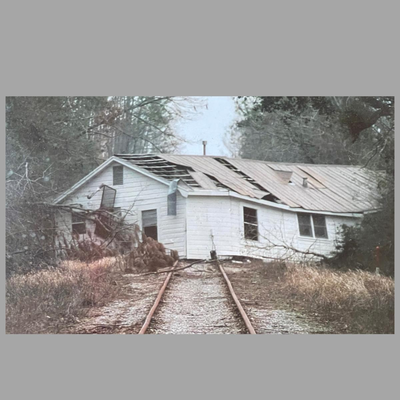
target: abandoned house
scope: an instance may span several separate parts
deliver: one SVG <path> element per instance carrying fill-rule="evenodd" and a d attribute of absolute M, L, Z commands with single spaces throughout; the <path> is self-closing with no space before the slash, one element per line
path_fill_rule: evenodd
<path fill-rule="evenodd" d="M 105 209 L 111 216 L 122 217 L 127 224 L 137 224 L 142 232 L 164 244 L 165 248 L 176 250 L 181 258 L 196 259 L 210 258 L 210 252 L 214 250 L 220 256 L 244 256 L 273 258 L 290 258 L 318 254 L 329 256 L 335 248 L 340 226 L 357 224 L 365 213 L 375 211 L 378 206 L 378 196 L 375 182 L 367 170 L 356 166 L 290 164 L 212 156 L 201 156 L 153 154 L 133 155 L 124 154 L 111 157 L 54 201 L 56 229 L 65 237 L 74 237 L 84 240 L 89 236 L 105 241 L 110 232 L 101 228 L 108 224 L 97 224 L 85 217 L 88 212 Z"/>

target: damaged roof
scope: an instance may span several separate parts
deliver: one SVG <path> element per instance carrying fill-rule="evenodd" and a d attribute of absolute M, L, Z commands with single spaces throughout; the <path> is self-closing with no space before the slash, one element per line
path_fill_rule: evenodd
<path fill-rule="evenodd" d="M 301 208 L 312 211 L 325 211 L 341 213 L 356 213 L 374 210 L 378 208 L 378 194 L 376 181 L 369 170 L 358 166 L 321 165 L 307 164 L 280 163 L 215 156 L 200 156 L 155 154 L 137 155 L 122 154 L 114 156 L 124 160 L 159 177 L 169 180 L 180 179 L 194 191 L 214 190 L 225 191 L 229 190 L 253 199 L 269 201 L 295 208 Z"/>

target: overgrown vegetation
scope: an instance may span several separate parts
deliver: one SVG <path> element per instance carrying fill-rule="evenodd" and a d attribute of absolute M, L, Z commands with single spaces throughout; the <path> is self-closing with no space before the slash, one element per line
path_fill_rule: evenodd
<path fill-rule="evenodd" d="M 7 279 L 6 284 L 6 333 L 57 333 L 66 325 L 74 323 L 80 318 L 86 315 L 90 308 L 103 305 L 116 297 L 120 289 L 116 282 L 121 272 L 118 264 L 114 258 L 104 258 L 90 264 L 74 261 L 66 261 L 56 268 L 49 268 L 24 274 L 16 274 Z"/>
<path fill-rule="evenodd" d="M 167 254 L 164 246 L 151 238 L 145 237 L 127 253 L 122 256 L 119 249 L 103 248 L 92 241 L 80 241 L 72 242 L 65 254 L 69 259 L 62 262 L 56 267 L 42 266 L 42 269 L 22 274 L 14 274 L 6 280 L 6 333 L 57 333 L 67 325 L 74 323 L 87 314 L 92 307 L 99 307 L 113 300 L 118 296 L 121 287 L 119 283 L 123 274 L 128 273 L 148 270 L 155 271 L 160 268 L 171 267 L 178 258 L 178 253 L 173 251 L 171 255 Z"/>
<path fill-rule="evenodd" d="M 279 162 L 360 165 L 370 171 L 371 179 L 378 181 L 381 198 L 379 212 L 366 215 L 361 224 L 355 228 L 343 227 L 344 239 L 337 249 L 337 254 L 330 265 L 340 268 L 355 268 L 374 271 L 376 266 L 375 259 L 376 246 L 380 246 L 380 270 L 390 276 L 394 276 L 394 97 L 245 97 L 239 99 L 238 104 L 243 112 L 243 118 L 232 132 L 231 142 L 233 154 L 248 158 Z M 383 171 L 386 173 L 377 175 L 375 171 Z"/>
<path fill-rule="evenodd" d="M 126 96 L 118 97 L 6 97 L 6 246 L 7 274 L 33 269 L 44 262 L 51 263 L 54 252 L 54 229 L 51 210 L 49 204 L 58 195 L 91 171 L 111 155 L 118 153 L 172 152 L 181 141 L 172 131 L 171 123 L 182 116 L 183 110 L 192 106 L 185 98 L 154 96 Z"/>
<path fill-rule="evenodd" d="M 348 328 L 348 333 L 394 333 L 394 280 L 389 277 L 377 275 L 366 271 L 357 270 L 347 271 L 339 271 L 320 266 L 278 263 L 271 263 L 263 267 L 264 278 L 274 283 L 276 288 L 287 301 L 292 302 L 309 311 L 321 313 L 327 318 L 340 323 Z"/>
<path fill-rule="evenodd" d="M 88 263 L 98 260 L 105 257 L 117 257 L 123 271 L 137 271 L 146 270 L 155 271 L 159 269 L 172 266 L 174 262 L 178 260 L 179 256 L 177 251 L 171 250 L 168 255 L 167 250 L 163 244 L 141 233 L 139 227 L 135 224 L 126 227 L 122 226 L 120 231 L 112 231 L 109 238 L 100 244 L 90 233 L 85 241 L 74 237 L 72 241 L 63 240 L 62 252 L 57 256 L 70 260 L 77 260 Z"/>

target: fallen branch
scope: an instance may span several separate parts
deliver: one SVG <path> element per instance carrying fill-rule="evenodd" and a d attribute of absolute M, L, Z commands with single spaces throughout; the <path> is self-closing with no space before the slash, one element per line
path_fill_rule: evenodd
<path fill-rule="evenodd" d="M 137 275 L 139 276 L 143 276 L 155 274 L 160 274 L 164 273 L 175 272 L 189 268 L 194 265 L 196 264 L 203 263 L 211 263 L 216 261 L 217 260 L 213 260 L 209 261 L 205 259 L 203 260 L 196 261 L 186 266 L 179 268 L 174 269 L 174 268 L 166 270 L 151 272 L 140 274 Z"/>

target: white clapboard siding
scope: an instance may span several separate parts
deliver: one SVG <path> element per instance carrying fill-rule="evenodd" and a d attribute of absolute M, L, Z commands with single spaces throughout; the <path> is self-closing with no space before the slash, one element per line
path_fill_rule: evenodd
<path fill-rule="evenodd" d="M 292 259 L 308 258 L 304 253 L 315 253 L 330 256 L 335 249 L 337 241 L 340 237 L 337 233 L 338 228 L 343 224 L 354 225 L 359 219 L 346 217 L 332 216 L 325 216 L 328 235 L 328 239 L 320 238 L 310 238 L 300 236 L 297 215 L 297 213 L 284 210 L 277 209 L 242 201 L 240 203 L 241 221 L 240 225 L 241 251 L 242 255 L 249 255 L 265 257 L 273 259 L 277 259 L 289 257 Z M 243 210 L 244 206 L 257 209 L 259 236 L 259 241 L 245 240 L 244 235 Z M 290 250 L 291 248 L 299 251 Z"/>
<path fill-rule="evenodd" d="M 215 248 L 219 256 L 236 255 L 259 257 L 266 257 L 272 259 L 285 258 L 289 256 L 293 259 L 305 258 L 302 252 L 312 252 L 329 256 L 335 249 L 337 238 L 337 230 L 341 224 L 354 225 L 358 219 L 332 216 L 326 216 L 328 239 L 316 238 L 307 238 L 299 236 L 298 222 L 296 213 L 227 197 L 192 197 L 188 197 L 187 212 L 188 258 L 209 258 L 211 250 Z M 257 209 L 259 236 L 258 241 L 245 240 L 244 233 L 243 207 Z M 288 247 L 296 248 L 299 252 L 288 251 Z"/>
<path fill-rule="evenodd" d="M 240 245 L 239 241 L 238 230 L 239 219 L 236 206 L 232 207 L 233 201 L 230 197 L 196 197 L 192 196 L 188 198 L 187 209 L 187 224 L 188 258 L 201 259 L 210 257 L 210 251 L 213 250 L 213 241 L 214 239 L 215 248 L 219 256 L 238 254 Z"/>
<path fill-rule="evenodd" d="M 158 228 L 158 239 L 162 243 L 169 249 L 178 250 L 180 257 L 186 257 L 186 200 L 177 191 L 177 216 L 167 216 L 167 204 L 168 186 L 130 169 L 124 167 L 123 172 L 123 185 L 119 185 L 113 186 L 113 174 L 112 170 L 113 164 L 112 164 L 101 172 L 65 199 L 61 204 L 68 205 L 76 204 L 81 205 L 85 209 L 95 210 L 99 208 L 102 195 L 102 189 L 98 192 L 89 200 L 87 196 L 93 194 L 100 185 L 104 184 L 114 188 L 117 190 L 115 202 L 115 207 L 120 207 L 123 214 L 127 211 L 126 223 L 137 223 L 142 228 L 141 211 L 155 209 L 157 210 Z M 69 213 L 56 212 L 56 222 L 58 229 L 70 235 L 71 229 L 71 218 Z"/>
<path fill-rule="evenodd" d="M 64 200 L 63 204 L 75 204 L 87 209 L 98 209 L 101 201 L 102 191 L 97 192 L 90 200 L 87 196 L 92 195 L 102 183 L 117 189 L 115 207 L 120 207 L 122 212 L 130 210 L 126 219 L 128 223 L 137 223 L 142 228 L 141 211 L 157 209 L 158 238 L 167 248 L 177 250 L 180 256 L 192 259 L 210 258 L 210 251 L 215 249 L 220 257 L 238 255 L 278 259 L 290 256 L 294 259 L 304 258 L 302 254 L 288 251 L 287 247 L 292 247 L 302 252 L 312 252 L 329 256 L 335 249 L 337 238 L 337 230 L 341 224 L 353 225 L 360 219 L 347 217 L 325 216 L 329 239 L 300 237 L 299 232 L 297 213 L 231 197 L 203 196 L 190 196 L 185 199 L 177 191 L 177 216 L 167 216 L 167 204 L 168 186 L 137 172 L 124 167 L 124 184 L 113 187 L 112 164 L 101 172 Z M 243 207 L 257 209 L 259 236 L 258 241 L 245 240 L 244 233 Z M 71 236 L 71 213 L 58 211 L 55 218 L 58 229 L 64 232 L 67 239 Z"/>

